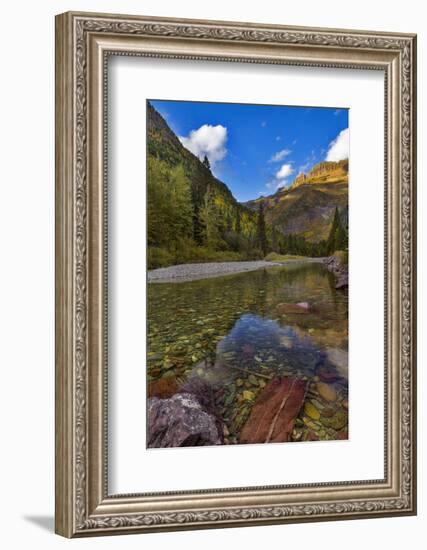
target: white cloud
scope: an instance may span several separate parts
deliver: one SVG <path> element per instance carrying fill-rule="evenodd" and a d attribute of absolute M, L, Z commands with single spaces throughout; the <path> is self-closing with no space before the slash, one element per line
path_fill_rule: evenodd
<path fill-rule="evenodd" d="M 291 165 L 292 164 L 283 164 L 279 170 L 276 174 L 276 179 L 281 180 L 283 180 L 289 177 L 294 171 L 294 170 Z"/>
<path fill-rule="evenodd" d="M 278 162 L 282 160 L 291 153 L 291 150 L 287 149 L 282 149 L 274 154 L 270 159 L 269 162 Z"/>
<path fill-rule="evenodd" d="M 326 157 L 326 161 L 334 161 L 336 162 L 340 160 L 347 159 L 349 156 L 349 129 L 347 128 L 340 132 L 336 138 L 329 144 L 328 151 Z"/>
<path fill-rule="evenodd" d="M 266 183 L 266 189 L 271 192 L 275 192 L 280 188 L 288 186 L 290 182 L 289 178 L 295 171 L 291 163 L 287 163 L 282 165 L 281 167 L 276 173 L 271 180 Z"/>
<path fill-rule="evenodd" d="M 203 159 L 206 154 L 212 166 L 217 162 L 223 159 L 227 155 L 226 143 L 228 135 L 227 128 L 221 125 L 214 126 L 207 124 L 205 124 L 196 130 L 192 130 L 187 137 L 179 137 L 182 144 L 190 151 L 199 158 Z"/>
<path fill-rule="evenodd" d="M 282 187 L 286 187 L 289 183 L 289 176 L 294 173 L 294 169 L 290 163 L 286 164 L 283 164 L 279 170 L 276 173 L 273 179 L 272 179 L 266 183 L 266 188 L 270 191 L 275 191 Z"/>

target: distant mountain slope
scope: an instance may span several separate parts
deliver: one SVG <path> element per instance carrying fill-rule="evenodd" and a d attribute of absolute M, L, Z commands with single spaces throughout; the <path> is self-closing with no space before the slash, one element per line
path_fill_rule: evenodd
<path fill-rule="evenodd" d="M 244 203 L 249 209 L 258 210 L 260 202 L 264 202 L 265 215 L 266 223 L 273 226 L 284 235 L 292 234 L 302 236 L 309 242 L 319 242 L 327 239 L 331 228 L 336 207 L 343 225 L 347 230 L 348 224 L 348 160 L 336 163 L 326 162 L 316 165 L 307 175 L 299 174 L 289 188 L 281 188 L 274 195 L 263 197 Z"/>

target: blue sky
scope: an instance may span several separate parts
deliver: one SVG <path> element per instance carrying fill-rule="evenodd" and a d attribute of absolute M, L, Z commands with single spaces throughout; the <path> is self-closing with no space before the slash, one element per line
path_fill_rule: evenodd
<path fill-rule="evenodd" d="M 324 160 L 338 160 L 348 157 L 349 142 L 348 121 L 348 109 L 282 106 L 150 100 L 181 140 L 184 146 L 201 158 L 206 154 L 210 160 L 213 173 L 229 187 L 237 200 L 244 201 L 271 194 L 281 187 L 289 186 L 300 171 L 307 172 L 315 164 Z"/>

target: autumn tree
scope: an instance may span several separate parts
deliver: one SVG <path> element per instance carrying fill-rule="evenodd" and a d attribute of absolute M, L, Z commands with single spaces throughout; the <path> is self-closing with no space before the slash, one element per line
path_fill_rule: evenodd
<path fill-rule="evenodd" d="M 334 216 L 331 228 L 327 242 L 327 249 L 328 255 L 338 250 L 345 250 L 348 246 L 348 238 L 347 233 L 343 225 L 339 214 L 338 207 L 335 208 Z"/>
<path fill-rule="evenodd" d="M 235 230 L 237 234 L 240 234 L 241 232 L 241 214 L 239 209 L 237 209 L 236 214 L 236 219 Z"/>
<path fill-rule="evenodd" d="M 262 200 L 259 205 L 258 211 L 257 232 L 257 237 L 258 245 L 262 252 L 264 256 L 266 256 L 268 247 L 266 232 L 266 229 L 264 213 L 264 203 Z"/>
<path fill-rule="evenodd" d="M 220 215 L 215 202 L 215 194 L 211 186 L 209 185 L 205 194 L 203 206 L 200 210 L 200 216 L 203 226 L 203 230 L 204 244 L 208 247 L 214 249 L 220 248 L 221 244 L 221 238 L 219 229 Z"/>
<path fill-rule="evenodd" d="M 147 198 L 147 230 L 148 244 L 153 246 L 169 248 L 181 238 L 192 238 L 192 217 L 193 216 L 190 185 L 181 165 L 170 168 L 167 164 L 150 155 L 148 159 Z"/>

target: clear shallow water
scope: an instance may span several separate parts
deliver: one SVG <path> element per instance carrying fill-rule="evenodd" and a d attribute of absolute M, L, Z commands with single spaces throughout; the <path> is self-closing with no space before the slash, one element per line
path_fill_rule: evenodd
<path fill-rule="evenodd" d="M 347 348 L 348 344 L 348 294 L 334 289 L 335 280 L 322 264 L 296 264 L 222 277 L 182 283 L 148 284 L 148 382 L 169 378 L 177 386 L 194 379 L 201 379 L 212 387 L 215 397 L 216 412 L 227 425 L 226 443 L 237 443 L 240 432 L 258 396 L 269 380 L 277 376 L 294 376 L 309 380 L 308 397 L 318 413 L 307 415 L 307 408 L 302 410 L 294 431 L 294 441 L 302 438 L 333 439 L 346 436 L 347 418 L 343 405 L 348 396 Z M 333 402 L 323 400 L 316 390 L 318 381 L 327 383 L 337 395 Z M 294 303 L 308 303 L 308 310 L 295 310 Z M 327 419 L 334 418 L 339 412 L 341 421 L 335 423 Z"/>

